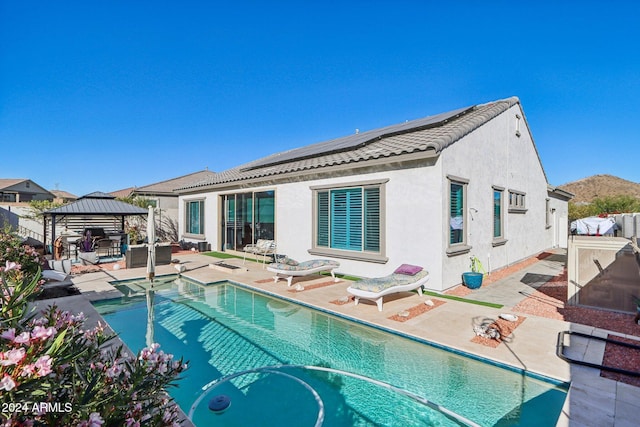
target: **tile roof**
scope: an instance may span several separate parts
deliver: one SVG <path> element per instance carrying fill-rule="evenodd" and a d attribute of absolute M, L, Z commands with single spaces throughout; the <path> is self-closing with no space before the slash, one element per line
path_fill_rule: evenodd
<path fill-rule="evenodd" d="M 134 188 L 134 193 L 143 194 L 168 194 L 175 195 L 173 190 L 188 186 L 197 186 L 200 182 L 207 181 L 213 178 L 216 174 L 215 172 L 207 170 L 202 170 L 189 174 L 148 185 Z"/>
<path fill-rule="evenodd" d="M 135 189 L 135 187 L 130 187 L 128 188 L 127 188 L 110 192 L 108 193 L 111 195 L 117 198 L 125 198 L 130 197 L 133 193 Z"/>
<path fill-rule="evenodd" d="M 213 175 L 209 179 L 179 188 L 182 191 L 240 181 L 260 179 L 284 174 L 307 171 L 325 167 L 350 164 L 420 152 L 438 154 L 447 147 L 521 101 L 516 97 L 496 101 L 404 123 L 349 136 L 309 146 L 274 154 Z M 315 154 L 308 156 L 296 156 L 295 150 L 301 154 L 310 152 Z M 432 119 L 439 116 L 445 119 L 438 121 Z M 340 146 L 347 147 L 342 150 L 332 148 Z M 328 150 L 322 152 L 323 144 Z M 357 138 L 357 141 L 344 141 Z"/>

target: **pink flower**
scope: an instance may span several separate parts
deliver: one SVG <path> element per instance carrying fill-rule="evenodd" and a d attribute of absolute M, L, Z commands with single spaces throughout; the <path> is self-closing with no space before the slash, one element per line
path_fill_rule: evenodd
<path fill-rule="evenodd" d="M 34 339 L 38 339 L 45 340 L 55 335 L 57 331 L 54 327 L 51 327 L 45 328 L 41 326 L 35 326 L 32 332 L 32 338 Z"/>
<path fill-rule="evenodd" d="M 101 417 L 99 413 L 95 412 L 90 414 L 88 427 L 99 427 L 103 425 L 104 421 Z"/>
<path fill-rule="evenodd" d="M 0 354 L 1 361 L 0 359 L 0 365 L 4 366 L 8 366 L 18 364 L 25 356 L 25 348 L 20 348 L 18 349 L 13 349 L 8 351 Z"/>
<path fill-rule="evenodd" d="M 21 268 L 21 265 L 14 262 L 11 262 L 7 260 L 6 262 L 6 266 L 3 271 L 18 270 Z"/>
<path fill-rule="evenodd" d="M 4 390 L 9 391 L 16 387 L 16 383 L 13 380 L 9 375 L 5 374 L 2 380 L 0 380 L 0 390 Z"/>
<path fill-rule="evenodd" d="M 24 377 L 26 376 L 30 376 L 36 373 L 36 368 L 34 364 L 26 364 L 22 369 L 20 376 Z"/>
<path fill-rule="evenodd" d="M 27 331 L 24 332 L 17 336 L 13 339 L 13 342 L 17 344 L 28 344 L 30 341 L 30 336 L 29 332 L 25 332 Z"/>
<path fill-rule="evenodd" d="M 52 360 L 50 356 L 48 355 L 44 355 L 39 358 L 35 363 L 35 367 L 38 371 L 38 376 L 43 376 L 47 375 L 52 372 L 51 366 L 52 364 Z"/>
<path fill-rule="evenodd" d="M 119 376 L 122 371 L 122 367 L 120 364 L 116 363 L 111 367 L 107 369 L 106 369 L 105 373 L 107 377 L 112 378 Z"/>
<path fill-rule="evenodd" d="M 8 340 L 13 341 L 15 338 L 15 328 L 12 328 L 5 331 L 0 334 L 0 337 Z"/>

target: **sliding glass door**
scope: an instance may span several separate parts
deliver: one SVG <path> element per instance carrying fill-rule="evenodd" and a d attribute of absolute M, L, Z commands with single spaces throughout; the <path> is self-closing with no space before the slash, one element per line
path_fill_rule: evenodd
<path fill-rule="evenodd" d="M 224 240 L 222 244 L 223 250 L 241 250 L 246 245 L 255 243 L 257 239 L 274 239 L 274 211 L 275 207 L 274 198 L 274 191 L 266 191 L 262 192 L 252 192 L 221 195 L 224 207 L 222 224 Z"/>

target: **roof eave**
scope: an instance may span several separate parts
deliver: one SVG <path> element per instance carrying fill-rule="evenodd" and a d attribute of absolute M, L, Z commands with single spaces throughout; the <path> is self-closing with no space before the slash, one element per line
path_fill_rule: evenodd
<path fill-rule="evenodd" d="M 396 163 L 403 163 L 428 159 L 434 159 L 440 156 L 441 150 L 437 150 L 432 147 L 430 147 L 425 150 L 415 152 L 364 160 L 354 161 L 331 165 L 316 167 L 253 178 L 244 178 L 232 179 L 222 182 L 187 188 L 176 190 L 179 195 L 198 194 L 218 190 L 237 185 L 251 185 L 269 183 L 275 180 L 282 180 L 292 178 L 297 178 L 320 173 L 330 173 L 357 168 L 374 167 L 380 165 L 385 165 L 391 162 Z"/>
<path fill-rule="evenodd" d="M 548 185 L 548 191 L 549 193 L 559 197 L 562 198 L 566 199 L 567 201 L 574 198 L 575 196 L 574 194 L 567 191 L 559 188 L 560 187 L 554 187 L 550 185 Z"/>

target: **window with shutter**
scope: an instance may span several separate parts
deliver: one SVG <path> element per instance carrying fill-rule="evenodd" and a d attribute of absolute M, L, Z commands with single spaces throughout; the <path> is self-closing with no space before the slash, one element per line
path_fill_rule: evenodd
<path fill-rule="evenodd" d="M 464 204 L 464 184 L 456 182 L 450 182 L 450 217 L 449 221 L 450 225 L 449 244 L 452 245 L 464 243 L 465 237 L 464 233 L 465 223 L 466 222 Z"/>
<path fill-rule="evenodd" d="M 322 190 L 316 190 L 315 195 L 316 208 L 315 213 L 315 247 L 349 251 L 381 253 L 381 192 L 380 185 L 372 186 L 368 185 L 349 188 L 341 188 Z"/>

